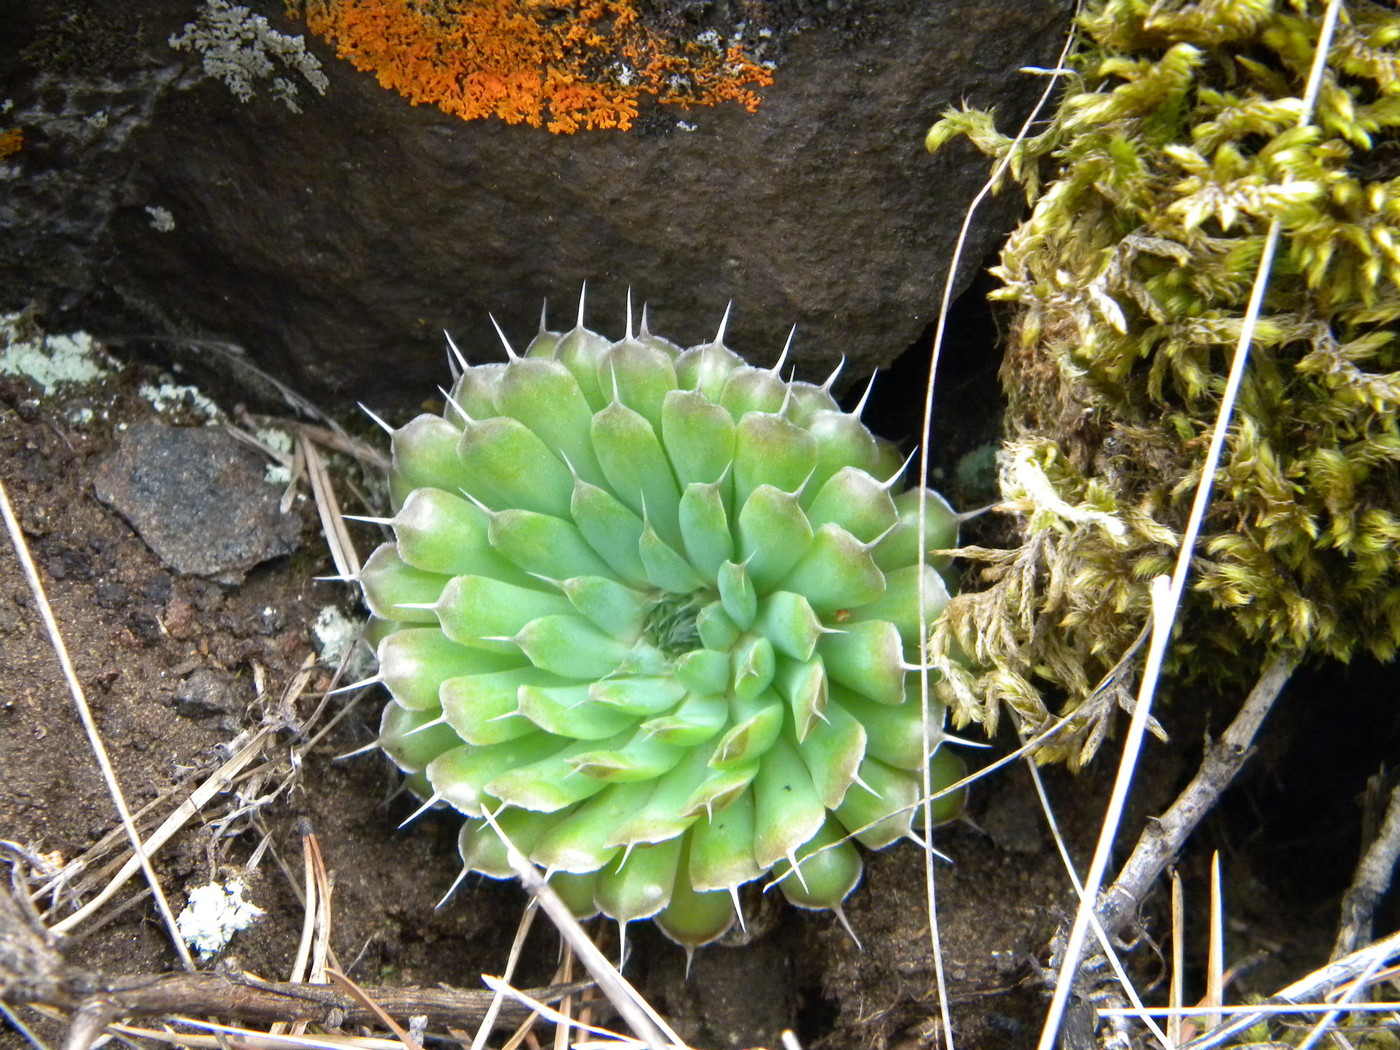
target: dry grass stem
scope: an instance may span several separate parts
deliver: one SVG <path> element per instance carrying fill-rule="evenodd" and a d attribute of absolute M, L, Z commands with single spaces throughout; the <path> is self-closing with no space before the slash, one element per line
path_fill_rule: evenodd
<path fill-rule="evenodd" d="M 548 884 L 540 871 L 515 846 L 496 823 L 488 810 L 487 819 L 505 846 L 510 864 L 517 876 L 570 944 L 579 959 L 597 983 L 600 989 L 634 1031 L 651 1050 L 660 1050 L 667 1045 L 683 1046 L 684 1042 L 608 960 L 583 930 L 568 907 Z"/>
<path fill-rule="evenodd" d="M 172 942 L 186 969 L 193 971 L 196 967 L 178 930 L 174 914 L 145 852 L 140 835 L 133 823 L 131 814 L 73 665 L 20 526 L 12 508 L 5 485 L 0 480 L 0 509 L 21 567 L 42 619 L 105 784 L 131 843 L 141 869 L 151 889 Z"/>
<path fill-rule="evenodd" d="M 346 579 L 358 579 L 361 563 L 341 514 L 339 503 L 324 463 L 314 444 L 304 437 L 299 437 L 297 444 L 305 459 L 307 472 L 326 542 L 339 575 Z"/>
<path fill-rule="evenodd" d="M 919 452 L 919 472 L 918 533 L 922 550 L 928 526 L 927 492 L 925 484 L 930 472 L 930 453 L 935 383 L 960 264 L 975 214 L 987 197 L 997 189 L 1015 151 L 1015 144 L 1000 160 L 965 211 L 948 264 L 930 351 L 929 371 L 925 389 Z M 947 1050 L 954 1050 L 954 1033 L 937 914 L 933 812 L 930 773 L 926 765 L 922 772 L 921 804 L 926 895 L 930 945 L 933 956 L 944 1042 Z M 1076 44 L 1076 33 L 1072 27 L 1065 40 L 1057 63 L 1047 80 L 1045 88 L 1016 134 L 1015 143 L 1024 139 L 1054 94 L 1067 59 Z M 931 751 L 930 677 L 926 659 L 920 659 L 919 691 L 923 725 L 923 752 Z M 928 596 L 923 575 L 919 576 L 917 593 L 919 638 L 926 643 L 929 637 Z M 1075 0 L 1076 20 L 1080 4 Z"/>

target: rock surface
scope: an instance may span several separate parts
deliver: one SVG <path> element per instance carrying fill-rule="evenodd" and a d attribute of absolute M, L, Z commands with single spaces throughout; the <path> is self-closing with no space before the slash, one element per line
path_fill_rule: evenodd
<path fill-rule="evenodd" d="M 414 403 L 444 377 L 441 328 L 477 359 L 501 356 L 486 312 L 519 344 L 529 339 L 546 298 L 553 326 L 569 326 L 581 282 L 588 280 L 592 327 L 620 336 L 625 288 L 650 303 L 652 329 L 684 342 L 708 337 L 729 300 L 735 301 L 730 344 L 754 359 L 775 357 L 792 323 L 799 325 L 794 354 L 803 377 L 820 378 L 845 354 L 853 377 L 888 362 L 916 341 L 934 315 L 962 211 L 986 176 L 986 161 L 958 145 L 930 158 L 922 136 L 941 111 L 964 101 L 997 108 L 1006 125 L 1024 113 L 1043 83 L 1018 68 L 1053 63 L 1069 16 L 1062 0 L 876 0 L 818 5 L 766 0 L 743 4 L 743 16 L 772 27 L 776 70 L 759 109 L 651 107 L 632 130 L 558 135 L 493 119 L 469 122 L 405 101 L 307 36 L 330 81 L 323 97 L 301 87 L 299 115 L 262 91 L 245 103 L 166 41 L 197 13 L 193 0 L 84 7 L 24 0 L 0 18 L 0 96 L 14 102 L 0 127 L 23 127 L 24 147 L 9 158 L 0 198 L 0 303 L 29 303 L 82 320 L 119 305 L 132 322 L 127 335 L 194 335 L 242 344 L 259 366 L 316 399 L 362 399 L 384 407 Z M 985 207 L 965 257 L 974 268 L 1015 218 L 1020 201 L 1005 194 Z M 303 32 L 274 1 L 251 4 L 279 33 Z M 669 5 L 700 26 L 734 5 Z"/>
<path fill-rule="evenodd" d="M 177 573 L 209 576 L 228 583 L 240 582 L 247 570 L 264 561 L 294 552 L 302 525 L 294 510 L 284 515 L 279 508 L 280 490 L 263 479 L 264 468 L 259 458 L 221 428 L 175 427 L 152 423 L 133 425 L 122 437 L 118 451 L 98 468 L 95 478 L 96 495 L 127 518 L 153 553 Z"/>

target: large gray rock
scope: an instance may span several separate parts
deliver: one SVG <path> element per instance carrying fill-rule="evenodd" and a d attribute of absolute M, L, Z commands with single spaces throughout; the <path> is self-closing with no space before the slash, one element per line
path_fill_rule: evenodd
<path fill-rule="evenodd" d="M 728 300 L 736 303 L 728 343 L 754 359 L 772 359 L 796 322 L 795 358 L 804 377 L 821 377 L 845 354 L 853 376 L 887 363 L 917 340 L 935 313 L 947 261 L 964 208 L 985 178 L 987 162 L 956 143 L 934 158 L 923 152 L 923 134 L 943 109 L 963 102 L 996 107 L 1007 126 L 1026 111 L 1044 81 L 1017 69 L 1054 61 L 1069 16 L 1063 0 L 865 0 L 793 12 L 793 4 L 752 5 L 777 30 L 779 64 L 759 110 L 653 108 L 633 130 L 558 135 L 492 120 L 465 122 L 387 91 L 308 36 L 331 82 L 323 97 L 303 88 L 297 115 L 263 92 L 244 104 L 218 81 L 175 75 L 198 64 L 165 42 L 196 14 L 193 0 L 98 6 L 76 27 L 62 4 L 29 1 L 5 16 L 19 50 L 0 65 L 12 123 L 26 126 L 26 148 L 8 160 L 18 175 L 0 183 L 0 307 L 29 302 L 82 314 L 119 301 L 153 334 L 183 333 L 242 344 L 260 367 L 318 399 L 355 398 L 388 408 L 421 400 L 445 376 L 441 328 L 477 360 L 501 355 L 486 315 L 490 310 L 518 346 L 529 339 L 546 298 L 553 327 L 571 322 L 581 281 L 589 281 L 589 326 L 620 336 L 626 287 L 650 304 L 651 328 L 684 344 L 709 337 Z M 1014 220 L 1018 202 L 1006 194 L 988 205 L 966 256 L 975 267 Z M 252 5 L 283 33 L 304 31 L 270 0 Z"/>

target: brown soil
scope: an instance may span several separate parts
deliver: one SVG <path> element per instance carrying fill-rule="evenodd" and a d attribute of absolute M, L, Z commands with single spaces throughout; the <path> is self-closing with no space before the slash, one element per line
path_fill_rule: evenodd
<path fill-rule="evenodd" d="M 324 605 L 355 606 L 345 587 L 312 580 L 332 570 L 307 500 L 300 553 L 258 566 L 237 586 L 174 574 L 93 491 L 93 477 L 124 427 L 156 415 L 136 389 L 153 371 L 136 365 L 112 379 L 40 401 L 25 382 L 0 378 L 0 467 L 130 807 L 157 802 L 140 826 L 148 831 L 227 754 L 239 733 L 276 717 L 309 718 L 332 674 L 320 668 L 292 711 L 278 711 L 283 689 L 313 650 L 308 626 Z M 378 700 L 371 694 L 310 752 L 293 775 L 286 756 L 301 740 L 294 727 L 274 734 L 264 792 L 291 778 L 278 798 L 224 827 L 218 821 L 248 799 L 222 795 L 156 856 L 155 868 L 178 911 L 187 889 L 244 867 L 264 841 L 268 848 L 246 879 L 265 917 L 235 937 L 222 962 L 274 980 L 287 978 L 300 934 L 301 829 L 314 830 L 334 877 L 333 947 L 343 967 L 362 984 L 479 986 L 481 973 L 501 973 L 526 898 L 515 884 L 469 880 L 445 908 L 434 908 L 457 874 L 454 819 L 434 812 L 397 831 L 415 805 L 395 792 L 395 777 L 380 756 L 335 760 L 372 740 Z M 684 954 L 647 926 L 629 931 L 629 977 L 698 1047 L 776 1046 L 781 1029 L 794 1028 L 805 1047 L 935 1046 L 937 1007 L 920 851 L 906 843 L 869 859 L 866 880 L 845 909 L 860 948 L 830 915 L 802 913 L 767 902 L 755 912 L 765 930 L 743 946 L 699 950 L 687 979 Z M 1032 1046 L 1046 1000 L 1037 967 L 1071 896 L 1023 771 L 998 778 L 974 798 L 972 823 L 944 829 L 936 844 L 956 862 L 939 866 L 937 889 L 949 989 L 961 1047 Z M 86 854 L 119 825 L 11 547 L 0 545 L 0 835 L 60 865 Z M 1227 821 L 1205 838 L 1235 845 L 1233 959 L 1261 949 L 1271 964 L 1253 989 L 1266 992 L 1324 956 L 1335 911 L 1328 909 L 1355 861 L 1355 843 L 1337 843 L 1325 897 L 1281 889 L 1277 875 L 1288 865 Z M 170 971 L 179 963 L 138 877 L 127 884 L 106 913 L 63 944 L 69 962 L 110 975 Z M 1189 774 L 1204 724 L 1223 726 L 1225 714 L 1195 713 L 1174 729 L 1174 748 L 1153 747 L 1136 795 L 1134 822 L 1162 809 Z M 1049 775 L 1060 819 L 1081 871 L 1088 861 L 1110 771 L 1103 761 L 1081 776 Z M 547 983 L 558 957 L 555 935 L 541 921 L 527 944 L 518 986 Z M 1160 959 L 1146 940 L 1134 959 L 1144 988 L 1163 973 Z M 72 911 L 74 886 L 51 895 L 53 921 Z M 127 852 L 119 841 L 89 858 L 90 873 Z M 25 1015 L 54 1046 L 59 1028 Z M 0 1048 L 24 1045 L 19 1035 L 0 1026 Z M 1204 907 L 1201 883 L 1188 885 L 1192 909 Z M 311 732 L 345 706 L 334 697 Z M 76 886 L 87 897 L 105 880 L 95 875 Z M 82 407 L 94 410 L 91 423 L 71 422 Z M 1260 787 L 1244 805 L 1276 797 Z M 1184 864 L 1189 875 L 1201 870 L 1195 853 Z M 602 941 L 615 952 L 615 932 L 603 930 Z M 190 699 L 192 677 L 206 690 Z"/>

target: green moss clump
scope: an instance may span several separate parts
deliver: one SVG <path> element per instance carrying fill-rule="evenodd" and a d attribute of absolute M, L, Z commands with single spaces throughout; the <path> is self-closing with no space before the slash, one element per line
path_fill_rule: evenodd
<path fill-rule="evenodd" d="M 941 687 L 957 722 L 994 725 L 1004 704 L 1028 733 L 1053 721 L 1042 694 L 1062 695 L 1076 723 L 1041 750 L 1041 758 L 1078 764 L 1092 754 L 1127 683 L 1122 659 L 1148 619 L 1150 578 L 1171 570 L 1269 224 L 1280 221 L 1282 239 L 1190 584 L 1193 598 L 1174 650 L 1178 673 L 1230 680 L 1274 653 L 1393 656 L 1400 641 L 1400 340 L 1400 14 L 1363 0 L 1345 5 L 1311 124 L 1297 126 L 1325 4 L 1303 0 L 1216 0 L 1168 5 L 1141 0 L 1097 0 L 1085 9 L 1074 77 L 1050 128 L 1019 143 L 998 133 L 987 112 L 951 111 L 928 134 L 930 150 L 961 134 L 995 157 L 1011 157 L 1007 172 L 1026 189 L 1034 210 L 1001 253 L 997 298 L 1013 305 L 1014 319 L 1002 375 L 1010 402 L 1000 481 L 1006 503 L 1024 516 L 1023 546 L 1013 551 L 970 551 L 982 563 L 981 586 L 951 602 L 931 641 L 935 661 L 949 677 Z M 945 655 L 961 647 L 979 667 L 970 673 Z"/>

